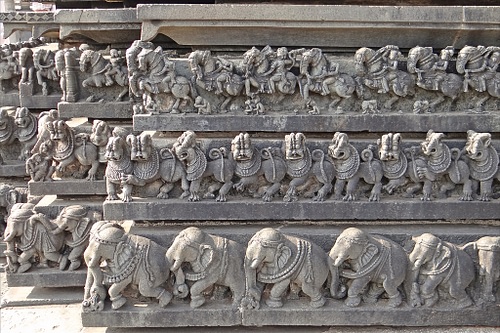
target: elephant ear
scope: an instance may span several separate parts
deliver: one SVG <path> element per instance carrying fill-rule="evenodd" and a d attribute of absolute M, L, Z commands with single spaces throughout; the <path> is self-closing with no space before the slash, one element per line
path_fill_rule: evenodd
<path fill-rule="evenodd" d="M 214 254 L 214 250 L 213 249 L 210 245 L 202 244 L 199 248 L 199 254 L 197 260 L 198 263 L 200 267 L 204 270 L 209 266 L 213 259 Z"/>
<path fill-rule="evenodd" d="M 287 246 L 283 244 L 281 244 L 277 246 L 276 261 L 279 270 L 283 269 L 290 258 L 292 254 L 291 249 Z"/>
<path fill-rule="evenodd" d="M 359 261 L 362 267 L 366 266 L 373 258 L 374 256 L 378 254 L 379 250 L 378 247 L 373 244 L 369 243 L 365 246 L 364 250 L 359 259 Z"/>
<path fill-rule="evenodd" d="M 449 260 L 451 260 L 451 251 L 447 246 L 440 244 L 437 248 L 435 254 L 433 258 L 433 262 L 434 268 L 438 269 L 439 268 L 444 265 L 446 265 Z"/>
<path fill-rule="evenodd" d="M 123 241 L 119 243 L 116 245 L 114 260 L 116 264 L 119 268 L 123 267 L 127 262 L 131 260 L 134 254 L 134 250 L 133 249 L 130 245 Z"/>

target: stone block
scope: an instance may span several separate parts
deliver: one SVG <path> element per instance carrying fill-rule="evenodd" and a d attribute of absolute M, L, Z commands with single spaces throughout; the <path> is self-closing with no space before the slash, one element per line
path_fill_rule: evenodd
<path fill-rule="evenodd" d="M 337 114 L 313 115 L 258 115 L 250 116 L 233 114 L 204 116 L 196 114 L 189 114 L 177 115 L 173 114 L 153 115 L 134 115 L 134 130 L 141 131 L 151 130 L 164 131 L 183 131 L 187 129 L 195 131 L 238 131 L 287 132 L 297 131 L 306 132 L 316 132 L 333 133 L 338 129 L 348 132 L 390 132 L 396 130 L 402 132 L 426 132 L 430 129 L 440 132 L 465 132 L 470 129 L 480 132 L 500 132 L 500 116 L 496 114 L 480 114 L 472 116 L 467 114 L 446 114 L 389 114 L 385 115 Z"/>
<path fill-rule="evenodd" d="M 86 198 L 72 199 L 67 198 L 65 199 L 59 199 L 54 195 L 46 195 L 36 204 L 34 208 L 36 212 L 45 214 L 52 219 L 56 218 L 63 208 L 69 205 L 82 205 L 96 211 L 102 212 L 102 202 L 103 198 L 97 197 Z"/>
<path fill-rule="evenodd" d="M 106 185 L 104 180 L 91 181 L 81 180 L 55 180 L 51 182 L 39 182 L 29 181 L 28 186 L 30 195 L 40 196 L 41 195 L 75 196 L 79 196 L 106 195 Z"/>
<path fill-rule="evenodd" d="M 86 117 L 92 119 L 110 120 L 117 119 L 115 120 L 131 119 L 133 114 L 132 107 L 129 102 L 108 102 L 102 103 L 80 102 L 76 103 L 60 102 L 58 106 L 61 118 L 68 119 L 78 117 Z"/>
<path fill-rule="evenodd" d="M 75 271 L 61 271 L 56 268 L 35 268 L 27 272 L 21 273 L 7 273 L 7 282 L 9 287 L 24 287 L 28 286 L 47 287 L 80 287 L 85 285 L 86 275 L 86 267 L 82 267 Z"/>
<path fill-rule="evenodd" d="M 0 165 L 0 177 L 23 177 L 27 176 L 25 165 L 24 161 L 20 161 L 16 160 L 15 161 L 9 160 L 11 161 L 4 161 L 4 164 Z"/>
<path fill-rule="evenodd" d="M 498 218 L 498 203 L 494 201 L 488 202 L 462 202 L 454 198 L 424 202 L 416 198 L 409 200 L 383 200 L 379 202 L 371 202 L 365 201 L 349 202 L 329 200 L 322 202 L 314 202 L 310 199 L 305 199 L 290 203 L 277 200 L 270 202 L 263 202 L 257 199 L 251 201 L 237 200 L 230 200 L 226 202 L 217 202 L 210 200 L 204 200 L 200 202 L 192 202 L 176 199 L 161 200 L 157 199 L 134 199 L 133 202 L 125 203 L 118 201 L 106 201 L 103 205 L 104 219 L 119 220 L 124 218 L 132 220 L 163 221 L 189 221 L 206 220 L 229 221 L 284 221 L 289 220 L 293 221 L 312 220 L 318 221 L 325 220 L 367 220 L 371 221 L 382 220 L 453 220 L 474 219 L 485 220 Z"/>
<path fill-rule="evenodd" d="M 45 288 L 36 286 L 37 287 L 21 287 L 9 288 L 6 293 L 2 296 L 1 307 L 17 307 L 26 306 L 49 305 L 56 305 L 65 304 L 80 303 L 82 298 L 82 289 L 78 288 L 70 287 Z"/>

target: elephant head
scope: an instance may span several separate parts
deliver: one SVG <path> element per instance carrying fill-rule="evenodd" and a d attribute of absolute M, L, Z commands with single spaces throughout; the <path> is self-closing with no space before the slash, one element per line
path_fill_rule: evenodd
<path fill-rule="evenodd" d="M 425 233 L 420 236 L 412 239 L 415 241 L 415 245 L 409 256 L 410 263 L 414 271 L 419 271 L 421 267 L 425 265 L 432 271 L 438 270 L 449 263 L 451 259 L 451 250 L 437 237 L 429 233 Z"/>
<path fill-rule="evenodd" d="M 0 184 L 0 207 L 4 208 L 6 209 L 8 214 L 10 214 L 10 212 L 14 204 L 19 203 L 22 199 L 21 200 L 21 195 L 18 190 L 11 186 L 6 184 Z"/>

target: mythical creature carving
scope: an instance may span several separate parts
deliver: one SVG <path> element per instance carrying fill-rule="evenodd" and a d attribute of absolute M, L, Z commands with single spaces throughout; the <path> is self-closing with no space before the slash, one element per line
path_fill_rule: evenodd
<path fill-rule="evenodd" d="M 106 150 L 105 157 L 107 161 L 107 165 L 105 171 L 107 196 L 106 200 L 118 200 L 119 198 L 117 194 L 117 187 L 122 187 L 122 201 L 127 202 L 132 201 L 132 193 L 133 185 L 122 181 L 125 174 L 126 175 L 132 175 L 134 171 L 134 165 L 131 159 L 129 146 L 127 144 L 124 138 L 120 136 L 114 136 L 109 138 L 109 140 L 106 146 Z"/>
<path fill-rule="evenodd" d="M 431 307 L 439 301 L 438 287 L 443 287 L 449 292 L 450 296 L 456 300 L 456 307 L 463 308 L 472 305 L 472 300 L 467 293 L 466 289 L 473 280 L 475 276 L 474 264 L 470 256 L 465 252 L 452 243 L 446 242 L 429 233 L 425 233 L 420 236 L 412 238 L 415 244 L 409 256 L 409 259 L 411 267 L 410 280 L 412 284 L 409 301 L 412 306 L 417 307 L 422 306 Z"/>
<path fill-rule="evenodd" d="M 37 132 L 38 128 L 37 123 L 38 121 L 36 117 L 31 113 L 27 107 L 18 107 L 15 113 L 16 135 L 17 138 L 21 144 L 21 150 L 20 154 L 19 159 L 23 160 L 27 160 L 31 156 L 31 152 L 35 145 L 37 141 Z"/>
<path fill-rule="evenodd" d="M 98 148 L 90 141 L 90 137 L 88 134 L 82 133 L 76 135 L 66 122 L 62 120 L 57 120 L 52 122 L 48 122 L 46 126 L 50 134 L 50 141 L 52 144 L 52 149 L 51 153 L 54 161 L 55 170 L 60 173 L 64 173 L 66 168 L 71 164 L 77 161 L 83 166 L 86 167 L 90 166 L 90 170 L 88 172 L 87 180 L 95 180 L 97 171 L 99 166 L 98 153 Z"/>
<path fill-rule="evenodd" d="M 491 134 L 487 133 L 480 133 L 470 130 L 467 133 L 467 140 L 465 148 L 466 155 L 468 158 L 468 164 L 470 172 L 470 175 L 473 181 L 479 182 L 480 186 L 480 195 L 479 200 L 484 201 L 490 201 L 492 193 L 492 184 L 495 178 L 500 180 L 499 161 L 499 156 L 497 151 L 491 144 Z"/>
<path fill-rule="evenodd" d="M 369 149 L 362 150 L 361 157 L 364 162 L 361 162 L 360 155 L 356 149 L 349 141 L 347 134 L 339 132 L 335 132 L 332 143 L 328 148 L 328 155 L 332 158 L 334 167 L 336 172 L 336 181 L 334 189 L 334 197 L 337 201 L 342 198 L 346 201 L 356 200 L 356 191 L 359 180 L 363 179 L 366 183 L 374 185 L 369 196 L 369 201 L 379 201 L 382 185 L 383 170 L 380 161 L 373 159 L 373 151 Z M 344 197 L 341 196 L 347 181 L 346 193 Z"/>
<path fill-rule="evenodd" d="M 280 48 L 275 53 L 269 45 L 260 50 L 255 47 L 253 47 L 244 54 L 242 63 L 244 72 L 245 82 L 245 89 L 246 95 L 250 97 L 255 94 L 262 93 L 272 94 L 278 91 L 283 94 L 294 94 L 297 82 L 297 78 L 290 70 L 295 64 L 295 60 L 289 56 L 288 50 L 284 47 Z M 252 87 L 257 88 L 257 92 L 252 92 Z"/>
<path fill-rule="evenodd" d="M 94 145 L 98 147 L 99 151 L 99 162 L 106 162 L 105 154 L 106 152 L 106 146 L 110 137 L 113 136 L 113 131 L 107 122 L 102 120 L 94 119 L 92 126 L 92 132 L 90 136 L 90 140 Z"/>
<path fill-rule="evenodd" d="M 46 142 L 42 142 L 39 148 L 39 152 L 34 153 L 33 155 L 26 160 L 26 172 L 31 178 L 31 180 L 36 182 L 41 181 L 52 181 L 51 177 L 55 170 L 53 166 L 52 145 L 51 140 Z"/>
<path fill-rule="evenodd" d="M 130 284 L 137 285 L 141 296 L 158 298 L 160 307 L 166 307 L 172 298 L 172 294 L 161 286 L 169 279 L 170 265 L 165 255 L 168 250 L 153 241 L 145 237 L 126 233 L 124 229 L 119 224 L 101 221 L 94 224 L 91 230 L 89 244 L 84 253 L 84 258 L 88 268 L 85 288 L 84 299 L 82 306 L 84 312 L 103 311 L 106 292 L 104 285 L 110 285 L 108 292 L 114 310 L 118 309 L 126 303 L 126 299 L 122 296 L 122 291 Z"/>
<path fill-rule="evenodd" d="M 231 151 L 233 159 L 235 162 L 235 175 L 239 177 L 239 181 L 232 186 L 238 191 L 243 191 L 250 186 L 259 184 L 259 178 L 264 178 L 266 183 L 264 192 L 262 196 L 263 201 L 270 202 L 275 194 L 280 190 L 281 182 L 285 176 L 287 171 L 287 167 L 285 162 L 281 156 L 271 147 L 265 148 L 259 151 L 253 144 L 248 133 L 240 133 L 231 141 Z M 257 193 L 261 192 L 257 189 Z"/>
<path fill-rule="evenodd" d="M 460 200 L 467 201 L 473 200 L 472 193 L 472 182 L 470 179 L 470 173 L 469 168 L 465 162 L 459 159 L 461 154 L 460 150 L 456 148 L 451 149 L 441 140 L 445 137 L 443 133 L 437 133 L 429 129 L 425 141 L 421 143 L 421 148 L 426 160 L 425 166 L 417 166 L 416 169 L 420 179 L 424 180 L 423 193 L 422 200 L 427 201 L 431 200 L 432 183 L 437 181 L 439 177 L 444 176 L 443 182 L 440 187 L 438 197 L 446 197 L 447 191 L 453 190 L 457 184 L 463 184 L 463 191 Z"/>
<path fill-rule="evenodd" d="M 245 84 L 244 79 L 239 75 L 235 73 L 234 64 L 229 60 L 219 57 L 212 56 L 210 51 L 197 50 L 191 53 L 188 57 L 189 68 L 194 75 L 192 79 L 197 86 L 207 91 L 214 91 L 216 95 L 221 95 L 225 98 L 220 107 L 220 112 L 227 112 L 229 104 L 233 98 L 240 95 Z"/>
<path fill-rule="evenodd" d="M 376 51 L 366 47 L 361 48 L 356 52 L 354 57 L 355 61 L 355 69 L 357 73 L 358 89 L 358 95 L 363 96 L 364 86 L 372 89 L 376 89 L 378 93 L 389 93 L 392 97 L 384 103 L 384 108 L 390 110 L 393 104 L 401 97 L 405 97 L 414 94 L 414 82 L 411 75 L 398 69 L 398 62 L 402 59 L 402 55 L 398 47 L 393 45 L 388 45 Z"/>
<path fill-rule="evenodd" d="M 116 101 L 121 101 L 128 92 L 129 91 L 128 84 L 128 74 L 125 67 L 119 65 L 119 59 L 113 59 L 114 65 L 108 60 L 103 57 L 101 53 L 90 49 L 85 49 L 80 56 L 80 70 L 83 72 L 89 72 L 90 77 L 82 81 L 82 85 L 84 88 L 91 87 L 96 87 L 111 86 L 115 83 L 124 88 L 122 90 L 116 99 Z M 91 94 L 86 101 L 97 101 L 97 97 L 95 94 Z"/>
<path fill-rule="evenodd" d="M 352 281 L 347 292 L 348 297 L 345 301 L 346 305 L 353 307 L 358 306 L 361 301 L 361 296 L 369 285 L 369 289 L 363 298 L 366 303 L 375 303 L 385 291 L 389 299 L 388 305 L 395 308 L 402 303 L 402 296 L 398 288 L 405 280 L 407 265 L 407 256 L 403 248 L 398 244 L 381 236 L 371 235 L 357 228 L 348 228 L 341 233 L 337 239 L 329 254 L 332 279 L 330 291 L 334 298 L 344 298 L 346 286 L 340 285 L 340 276 Z"/>
<path fill-rule="evenodd" d="M 321 184 L 313 200 L 318 201 L 323 201 L 331 190 L 333 181 L 335 174 L 334 166 L 325 156 L 324 152 L 320 149 L 316 149 L 311 153 L 309 149 L 306 145 L 306 136 L 302 133 L 292 133 L 285 136 L 285 159 L 287 167 L 287 173 L 292 179 L 289 184 L 288 189 L 283 199 L 286 202 L 298 200 L 297 188 L 307 183 L 312 176 Z"/>
<path fill-rule="evenodd" d="M 6 220 L 11 211 L 12 207 L 17 203 L 25 202 L 27 198 L 20 190 L 8 184 L 0 183 L 0 236 L 3 237 L 6 225 Z"/>
<path fill-rule="evenodd" d="M 470 248 L 474 250 L 478 260 L 479 272 L 479 279 L 481 283 L 481 293 L 478 302 L 480 304 L 491 302 L 495 302 L 496 298 L 494 293 L 495 289 L 495 283 L 500 280 L 500 237 L 490 236 L 485 236 L 474 242 L 468 243 L 463 247 L 466 251 Z"/>
<path fill-rule="evenodd" d="M 160 179 L 165 184 L 163 184 L 157 197 L 161 199 L 168 199 L 170 191 L 174 188 L 174 183 L 181 180 L 181 186 L 184 192 L 181 196 L 182 199 L 188 195 L 189 185 L 188 178 L 181 162 L 177 158 L 172 150 L 168 148 L 163 148 L 159 150 L 153 146 L 152 138 L 149 134 L 143 133 L 138 136 L 131 135 L 127 136 L 127 142 L 130 147 L 130 158 L 133 163 L 133 172 L 129 174 L 121 170 L 130 169 L 128 159 L 125 158 L 119 159 L 119 155 L 115 155 L 116 159 L 109 172 L 124 174 L 122 178 L 122 185 L 144 186 Z M 115 144 L 111 145 L 108 144 L 108 156 L 113 156 L 113 154 L 117 154 L 120 146 Z M 129 196 L 125 196 L 125 190 L 122 201 L 130 201 L 133 199 Z"/>
<path fill-rule="evenodd" d="M 206 300 L 202 293 L 208 288 L 217 285 L 229 287 L 233 295 L 233 307 L 238 308 L 245 293 L 245 276 L 243 268 L 245 253 L 244 247 L 238 243 L 228 239 L 206 233 L 195 227 L 189 227 L 180 232 L 167 252 L 166 256 L 171 264 L 171 271 L 175 274 L 176 278 L 174 289 L 174 294 L 182 298 L 186 297 L 189 291 L 191 295 L 191 308 L 197 308 L 204 304 Z M 185 280 L 194 282 L 188 290 Z"/>
<path fill-rule="evenodd" d="M 233 185 L 232 178 L 234 174 L 234 161 L 226 156 L 227 152 L 225 147 L 211 149 L 208 156 L 214 160 L 208 161 L 203 151 L 198 147 L 196 134 L 192 131 L 185 131 L 177 140 L 173 146 L 173 150 L 178 159 L 184 163 L 187 175 L 187 179 L 190 183 L 189 188 L 190 195 L 188 201 L 199 201 L 200 197 L 199 193 L 202 180 L 207 177 L 213 177 L 217 181 L 210 186 L 204 196 L 206 198 L 214 198 L 217 190 L 219 191 L 215 201 L 227 202 L 227 195 Z"/>
<path fill-rule="evenodd" d="M 454 48 L 449 46 L 442 50 L 439 56 L 435 54 L 432 47 L 423 47 L 417 46 L 409 50 L 407 61 L 407 68 L 408 72 L 417 74 L 417 79 L 416 84 L 421 88 L 427 90 L 440 92 L 437 98 L 429 103 L 429 112 L 433 111 L 437 105 L 444 101 L 446 96 L 452 99 L 452 103 L 456 99 L 461 92 L 463 85 L 463 81 L 462 77 L 456 74 L 446 72 L 449 64 L 454 54 Z"/>
<path fill-rule="evenodd" d="M 4 44 L 0 50 L 0 92 L 7 92 L 12 89 L 16 89 L 17 88 L 20 75 L 20 68 L 18 59 L 14 50 L 9 44 Z M 4 82 L 7 81 L 7 83 Z"/>
<path fill-rule="evenodd" d="M 311 91 L 323 95 L 330 95 L 333 100 L 329 105 L 329 110 L 334 110 L 337 105 L 345 98 L 350 98 L 354 92 L 356 87 L 356 83 L 354 79 L 347 74 L 339 72 L 339 64 L 328 60 L 320 48 L 314 48 L 301 53 L 299 84 L 301 88 L 301 93 L 306 102 L 310 98 L 309 94 Z"/>
<path fill-rule="evenodd" d="M 304 293 L 310 297 L 310 306 L 316 308 L 321 307 L 326 303 L 322 293 L 322 288 L 329 274 L 327 254 L 317 245 L 307 240 L 297 237 L 286 235 L 272 228 L 264 228 L 255 234 L 248 243 L 244 264 L 246 277 L 246 293 L 242 303 L 242 308 L 259 309 L 263 290 L 257 285 L 257 281 L 266 284 L 273 284 L 266 304 L 270 307 L 283 307 L 282 297 L 285 292 L 292 284 L 301 288 Z"/>
<path fill-rule="evenodd" d="M 35 74 L 35 68 L 33 58 L 33 49 L 25 47 L 20 49 L 18 54 L 20 71 L 21 75 L 20 84 L 31 84 L 34 82 Z"/>
<path fill-rule="evenodd" d="M 472 46 L 465 46 L 458 52 L 456 63 L 456 68 L 459 73 L 464 75 L 463 91 L 468 93 L 469 87 L 480 93 L 487 92 L 485 95 L 475 100 L 475 111 L 479 112 L 484 111 L 484 103 L 491 97 L 500 98 L 500 74 L 497 70 L 500 63 L 500 47 L 494 46 L 487 47 L 481 46 L 474 47 Z"/>
<path fill-rule="evenodd" d="M 15 136 L 16 129 L 15 118 L 8 113 L 7 109 L 3 108 L 0 111 L 0 165 L 7 159 L 7 151 L 11 148 L 9 148 L 16 139 L 16 134 Z"/>
<path fill-rule="evenodd" d="M 6 252 L 8 267 L 11 273 L 17 272 L 21 273 L 25 272 L 32 267 L 32 259 L 38 257 L 42 266 L 47 266 L 49 260 L 63 265 L 67 264 L 65 257 L 61 254 L 61 250 L 64 244 L 64 234 L 54 234 L 50 231 L 54 228 L 51 222 L 45 215 L 38 213 L 34 213 L 34 204 L 18 203 L 13 206 L 11 213 L 7 220 L 7 226 L 4 236 L 4 240 L 8 246 Z"/>
<path fill-rule="evenodd" d="M 55 62 L 55 53 L 50 50 L 40 48 L 34 51 L 33 56 L 34 65 L 36 72 L 36 76 L 38 84 L 42 87 L 42 95 L 46 96 L 50 94 L 49 88 L 48 81 L 59 81 L 59 76 L 56 69 Z"/>
<path fill-rule="evenodd" d="M 414 174 L 409 176 L 413 169 L 413 164 L 411 164 L 409 169 L 409 162 L 401 147 L 402 138 L 400 133 L 389 133 L 384 135 L 379 139 L 377 141 L 379 157 L 382 166 L 383 174 L 389 181 L 383 188 L 390 194 L 391 194 L 398 188 L 404 185 L 408 182 L 408 176 L 412 179 L 419 181 L 418 175 Z"/>
<path fill-rule="evenodd" d="M 128 58 L 132 58 L 135 54 L 137 59 L 127 59 L 133 62 L 137 61 L 137 69 L 130 79 L 133 86 L 138 88 L 138 93 L 143 96 L 143 101 L 145 109 L 151 113 L 156 114 L 163 111 L 168 111 L 172 113 L 180 113 L 179 109 L 181 100 L 193 104 L 191 83 L 187 78 L 177 75 L 175 71 L 175 62 L 169 59 L 160 46 L 154 49 L 153 43 L 148 42 L 139 42 L 133 48 L 141 48 L 140 52 L 136 53 L 131 51 Z M 167 108 L 160 99 L 161 93 L 170 94 L 174 97 L 175 101 L 171 107 Z"/>

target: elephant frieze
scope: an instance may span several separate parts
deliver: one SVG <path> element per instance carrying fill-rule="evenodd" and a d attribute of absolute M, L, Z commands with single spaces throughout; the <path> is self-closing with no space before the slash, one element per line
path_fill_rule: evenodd
<path fill-rule="evenodd" d="M 363 300 L 368 303 L 375 303 L 381 295 L 385 292 L 389 298 L 388 305 L 395 308 L 402 303 L 402 296 L 398 288 L 405 280 L 407 265 L 407 256 L 403 248 L 398 244 L 386 238 L 369 234 L 357 228 L 352 227 L 343 231 L 337 239 L 329 254 L 332 279 L 330 291 L 334 298 L 342 298 L 345 293 L 345 286 L 339 284 L 341 276 L 351 281 L 347 294 L 346 305 L 353 307 L 360 305 L 362 295 L 369 285 L 368 292 L 363 296 Z"/>
<path fill-rule="evenodd" d="M 420 236 L 412 238 L 415 244 L 413 249 L 409 255 L 410 265 L 412 270 L 409 275 L 411 284 L 410 300 L 410 304 L 415 307 L 423 306 L 430 307 L 437 303 L 440 297 L 437 291 L 438 287 L 442 287 L 448 290 L 450 296 L 456 300 L 457 307 L 464 308 L 472 305 L 472 300 L 467 293 L 466 289 L 474 279 L 475 275 L 474 264 L 471 257 L 465 252 L 452 243 L 446 242 L 429 233 L 425 233 Z"/>
<path fill-rule="evenodd" d="M 255 234 L 248 243 L 244 264 L 246 279 L 246 293 L 242 303 L 242 308 L 253 309 L 259 309 L 263 290 L 257 286 L 257 281 L 264 284 L 273 284 L 266 304 L 270 307 L 283 307 L 282 296 L 289 287 L 301 288 L 304 293 L 310 297 L 310 306 L 316 308 L 322 307 L 325 303 L 322 291 L 323 285 L 327 279 L 329 272 L 327 255 L 320 247 L 309 241 L 301 238 L 283 234 L 276 229 L 264 228 Z"/>
<path fill-rule="evenodd" d="M 108 292 L 114 310 L 118 309 L 126 303 L 126 300 L 121 293 L 128 285 L 133 284 L 138 286 L 138 290 L 141 295 L 158 299 L 161 307 L 167 306 L 172 298 L 172 294 L 161 286 L 169 279 L 170 271 L 170 265 L 165 255 L 168 250 L 153 241 L 145 237 L 126 233 L 121 225 L 105 221 L 99 221 L 93 225 L 90 234 L 89 244 L 84 253 L 84 258 L 88 268 L 85 288 L 84 299 L 82 306 L 84 312 L 103 311 L 106 294 L 105 285 L 109 285 Z"/>
<path fill-rule="evenodd" d="M 229 287 L 233 296 L 233 307 L 238 307 L 245 293 L 245 278 L 243 266 L 245 250 L 243 246 L 231 240 L 206 233 L 195 227 L 189 227 L 180 232 L 165 255 L 171 264 L 171 271 L 177 276 L 173 294 L 182 298 L 187 296 L 188 288 L 185 280 L 193 282 L 189 290 L 191 297 L 190 307 L 196 308 L 204 304 L 206 300 L 202 293 L 206 289 L 216 285 Z"/>

